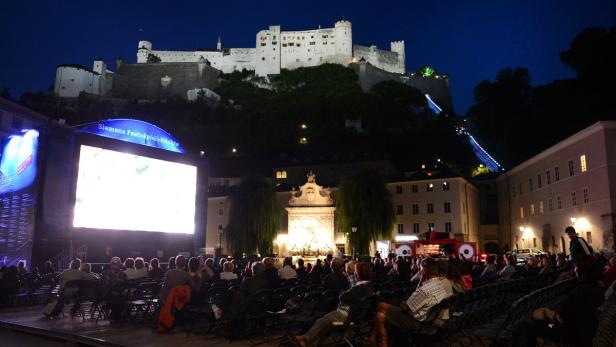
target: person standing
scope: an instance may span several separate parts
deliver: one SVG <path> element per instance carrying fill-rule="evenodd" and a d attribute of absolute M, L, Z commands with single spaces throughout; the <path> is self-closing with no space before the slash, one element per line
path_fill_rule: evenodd
<path fill-rule="evenodd" d="M 570 255 L 572 260 L 584 254 L 592 256 L 593 254 L 593 250 L 584 239 L 578 236 L 574 227 L 569 226 L 564 230 L 570 239 Z"/>

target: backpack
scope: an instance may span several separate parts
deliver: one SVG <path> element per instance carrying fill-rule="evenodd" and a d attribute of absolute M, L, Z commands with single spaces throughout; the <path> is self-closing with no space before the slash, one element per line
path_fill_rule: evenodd
<path fill-rule="evenodd" d="M 57 297 L 53 297 L 45 306 L 43 313 L 45 316 L 51 319 L 57 316 L 62 312 L 64 304 L 63 300 L 61 300 Z"/>

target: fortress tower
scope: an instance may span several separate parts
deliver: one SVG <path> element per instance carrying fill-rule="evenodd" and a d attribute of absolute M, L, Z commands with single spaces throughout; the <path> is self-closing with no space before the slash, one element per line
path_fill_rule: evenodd
<path fill-rule="evenodd" d="M 391 47 L 391 51 L 397 53 L 398 55 L 398 65 L 399 73 L 404 73 L 406 72 L 405 65 L 405 43 L 402 39 L 402 41 L 395 41 L 391 42 L 390 47 Z"/>
<path fill-rule="evenodd" d="M 148 41 L 139 41 L 138 45 L 137 58 L 137 63 L 147 63 L 147 59 L 149 54 L 152 50 L 152 43 Z"/>
<path fill-rule="evenodd" d="M 334 27 L 335 39 L 336 54 L 342 57 L 342 63 L 348 64 L 351 60 L 353 56 L 352 26 L 350 21 L 345 20 L 341 20 L 336 22 Z"/>

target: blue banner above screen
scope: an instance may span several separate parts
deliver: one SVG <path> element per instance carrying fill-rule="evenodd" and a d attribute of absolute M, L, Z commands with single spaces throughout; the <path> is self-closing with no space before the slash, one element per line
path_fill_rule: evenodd
<path fill-rule="evenodd" d="M 39 132 L 35 130 L 25 130 L 19 135 L 11 135 L 5 145 L 2 151 L 2 155 L 0 158 L 0 194 L 14 192 L 27 187 L 33 183 L 36 177 L 37 169 L 37 153 Z"/>
<path fill-rule="evenodd" d="M 90 123 L 81 128 L 81 132 L 83 132 L 127 142 L 143 145 L 179 153 L 185 153 L 185 151 L 177 139 L 164 130 L 152 124 L 143 121 L 131 119 L 110 119 L 101 121 Z"/>

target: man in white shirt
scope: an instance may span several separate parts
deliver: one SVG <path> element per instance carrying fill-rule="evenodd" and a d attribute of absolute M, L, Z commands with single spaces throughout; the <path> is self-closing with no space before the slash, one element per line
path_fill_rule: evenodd
<path fill-rule="evenodd" d="M 422 261 L 421 265 L 423 276 L 418 287 L 410 297 L 398 307 L 384 303 L 379 303 L 377 310 L 376 317 L 369 338 L 370 343 L 374 345 L 377 339 L 377 334 L 380 338 L 380 346 L 388 346 L 387 326 L 393 326 L 408 332 L 416 331 L 422 328 L 422 323 L 426 321 L 429 310 L 438 304 L 443 300 L 453 295 L 452 287 L 450 283 L 443 272 L 444 267 L 439 266 L 439 262 L 431 258 L 427 258 Z"/>
<path fill-rule="evenodd" d="M 278 270 L 278 277 L 282 280 L 294 279 L 298 277 L 296 270 L 292 268 L 292 258 L 287 256 L 284 260 L 282 268 Z"/>
<path fill-rule="evenodd" d="M 232 262 L 228 261 L 223 264 L 223 272 L 220 273 L 220 279 L 223 280 L 233 280 L 238 278 L 237 274 L 233 272 L 234 270 L 234 265 Z"/>

